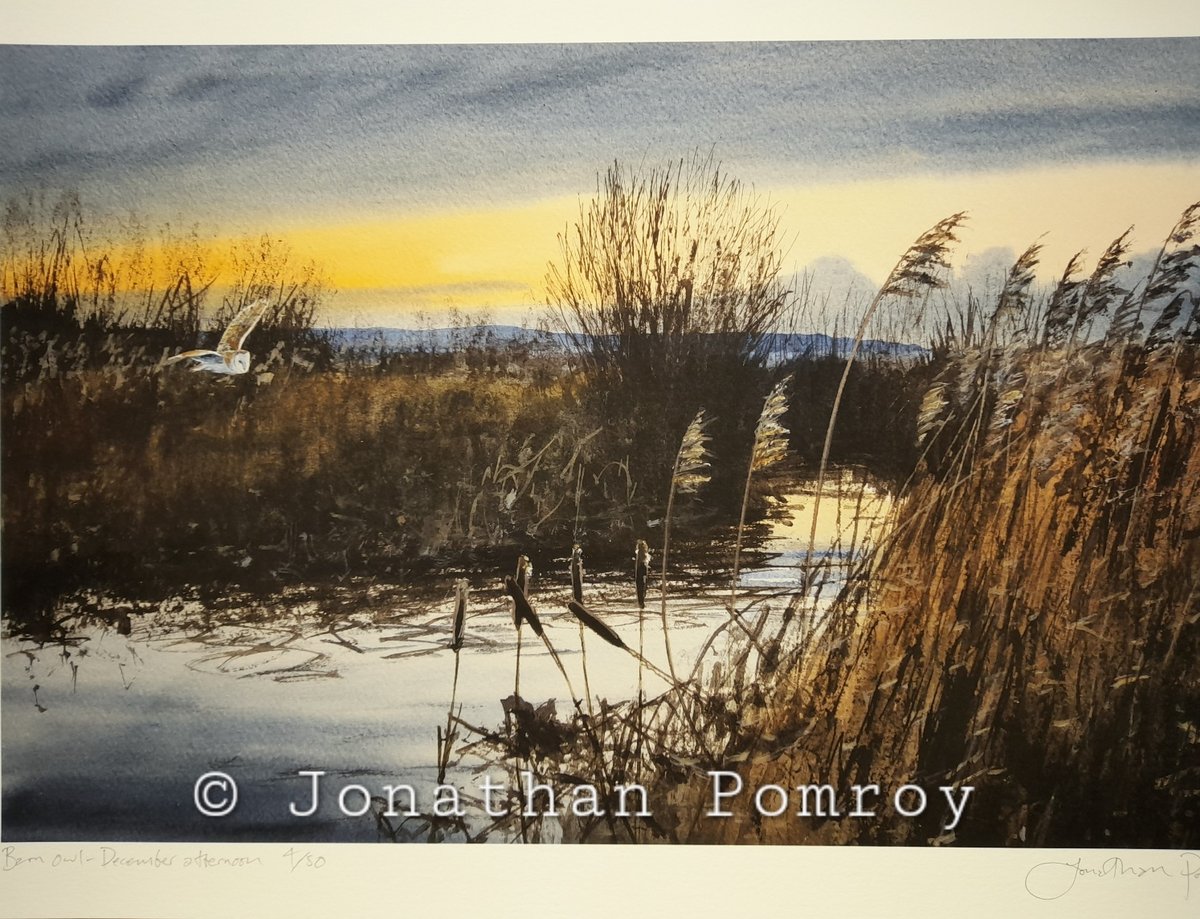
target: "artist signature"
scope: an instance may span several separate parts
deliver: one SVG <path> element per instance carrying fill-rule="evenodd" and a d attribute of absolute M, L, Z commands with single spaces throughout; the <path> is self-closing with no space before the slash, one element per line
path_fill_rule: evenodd
<path fill-rule="evenodd" d="M 1152 878 L 1181 879 L 1184 899 L 1189 899 L 1194 879 L 1200 892 L 1200 853 L 1183 852 L 1178 855 L 1179 862 L 1167 861 L 1138 863 L 1130 862 L 1119 856 L 1113 856 L 1088 863 L 1081 857 L 1065 861 L 1046 861 L 1033 866 L 1025 875 L 1025 889 L 1032 896 L 1042 900 L 1056 900 L 1068 894 L 1081 879 L 1134 880 Z"/>

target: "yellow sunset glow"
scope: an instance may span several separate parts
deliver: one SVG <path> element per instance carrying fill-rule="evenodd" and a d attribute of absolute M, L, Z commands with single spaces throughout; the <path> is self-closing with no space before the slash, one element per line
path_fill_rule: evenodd
<path fill-rule="evenodd" d="M 881 282 L 897 259 L 918 234 L 948 215 L 965 210 L 969 218 L 953 260 L 957 266 L 969 255 L 1004 246 L 1019 252 L 1042 236 L 1041 277 L 1058 276 L 1073 253 L 1086 248 L 1092 262 L 1114 238 L 1133 225 L 1133 253 L 1158 248 L 1185 208 L 1200 197 L 1200 165 L 1183 163 L 1156 164 L 1106 164 L 1046 169 L 920 177 L 789 188 L 771 196 L 783 210 L 785 227 L 794 235 L 790 254 L 800 267 L 821 256 L 844 256 L 872 280 Z"/>
<path fill-rule="evenodd" d="M 372 220 L 351 224 L 295 226 L 281 233 L 298 252 L 310 255 L 327 265 L 339 289 L 388 288 L 428 288 L 451 285 L 520 286 L 526 299 L 530 291 L 538 287 L 548 261 L 557 248 L 556 237 L 577 209 L 576 199 L 563 199 L 488 211 L 457 211 L 406 218 Z"/>
<path fill-rule="evenodd" d="M 970 215 L 953 260 L 957 266 L 973 254 L 999 247 L 1017 251 L 1042 238 L 1041 278 L 1056 278 L 1075 251 L 1088 250 L 1087 266 L 1113 238 L 1134 224 L 1133 253 L 1157 248 L 1184 208 L 1200 196 L 1200 166 L 1187 163 L 1135 164 L 1131 163 L 875 180 L 753 189 L 780 214 L 787 269 L 799 271 L 816 259 L 829 256 L 843 257 L 875 283 L 880 283 L 900 255 L 918 234 L 941 218 L 963 209 Z M 328 324 L 405 325 L 420 310 L 436 318 L 453 308 L 474 314 L 486 309 L 493 322 L 519 321 L 533 317 L 544 300 L 543 282 L 548 262 L 558 255 L 558 238 L 578 217 L 580 198 L 571 195 L 483 210 L 447 210 L 416 215 L 329 222 L 299 217 L 263 229 L 286 244 L 296 261 L 315 261 L 337 293 L 325 304 L 323 320 Z M 216 289 L 228 281 L 228 253 L 238 240 L 223 236 L 208 243 L 210 261 L 221 273 Z M 823 279 L 818 271 L 813 280 L 819 291 Z"/>

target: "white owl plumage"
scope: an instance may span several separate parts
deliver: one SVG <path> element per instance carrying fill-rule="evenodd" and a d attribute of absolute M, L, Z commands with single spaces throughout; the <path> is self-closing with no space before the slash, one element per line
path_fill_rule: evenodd
<path fill-rule="evenodd" d="M 192 360 L 191 370 L 231 375 L 244 374 L 250 370 L 251 353 L 242 347 L 246 339 L 270 306 L 270 301 L 264 298 L 244 306 L 236 315 L 223 334 L 215 350 L 197 349 L 176 354 L 164 361 L 164 366 L 186 360 Z"/>

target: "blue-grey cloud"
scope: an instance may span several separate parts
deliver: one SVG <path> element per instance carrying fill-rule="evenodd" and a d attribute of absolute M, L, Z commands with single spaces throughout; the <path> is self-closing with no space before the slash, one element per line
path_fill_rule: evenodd
<path fill-rule="evenodd" d="M 768 182 L 888 176 L 1107 159 L 1196 159 L 1200 139 L 1200 39 L 1147 40 L 443 46 L 165 47 L 130 48 L 0 47 L 0 195 L 35 187 L 77 187 L 102 205 L 218 218 L 308 208 L 361 212 L 491 204 L 541 195 L 588 192 L 596 172 L 614 159 L 655 162 L 710 146 L 736 175 Z"/>
<path fill-rule="evenodd" d="M 808 288 L 813 296 L 837 303 L 847 298 L 873 293 L 878 284 L 862 272 L 847 258 L 840 256 L 821 256 L 808 263 L 797 277 L 794 283 Z"/>
<path fill-rule="evenodd" d="M 116 108 L 127 105 L 134 101 L 145 83 L 145 77 L 135 77 L 131 79 L 116 79 L 98 86 L 87 94 L 87 102 L 91 105 L 98 108 Z"/>
<path fill-rule="evenodd" d="M 953 273 L 950 284 L 961 291 L 960 299 L 964 302 L 968 291 L 978 298 L 989 299 L 998 294 L 1003 287 L 1010 271 L 1018 257 L 1018 253 L 1010 247 L 993 247 L 980 252 L 967 255 Z"/>

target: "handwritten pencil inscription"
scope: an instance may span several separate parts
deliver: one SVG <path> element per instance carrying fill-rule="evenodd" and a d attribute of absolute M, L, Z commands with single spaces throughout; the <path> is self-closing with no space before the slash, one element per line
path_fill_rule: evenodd
<path fill-rule="evenodd" d="M 1169 881 L 1177 883 L 1184 899 L 1189 899 L 1194 880 L 1200 891 L 1200 854 L 1191 851 L 1179 853 L 1177 862 L 1169 860 L 1137 862 L 1129 861 L 1119 856 L 1112 856 L 1089 862 L 1082 857 L 1066 860 L 1041 862 L 1029 869 L 1024 880 L 1025 890 L 1035 898 L 1048 901 L 1060 899 L 1075 889 L 1077 884 L 1098 881 L 1110 883 L 1130 881 Z"/>

